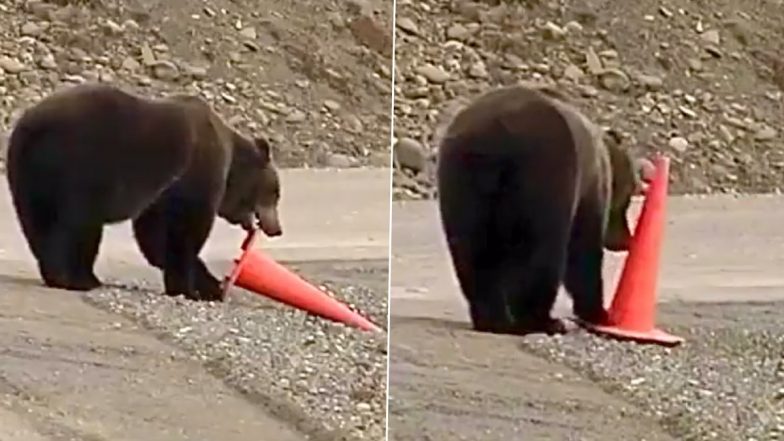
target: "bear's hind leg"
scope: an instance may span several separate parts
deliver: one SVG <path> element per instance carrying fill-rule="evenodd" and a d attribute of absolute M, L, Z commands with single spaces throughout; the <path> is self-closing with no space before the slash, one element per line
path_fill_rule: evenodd
<path fill-rule="evenodd" d="M 536 237 L 531 243 L 526 245 L 520 244 L 505 264 L 504 271 L 500 280 L 505 289 L 514 321 L 514 333 L 522 335 L 532 333 L 558 334 L 567 332 L 567 327 L 563 320 L 552 317 L 551 311 L 555 303 L 563 274 L 568 234 L 560 234 L 555 231 L 549 235 Z"/>
<path fill-rule="evenodd" d="M 569 245 L 564 287 L 572 299 L 574 313 L 579 319 L 589 323 L 597 324 L 604 323 L 606 316 L 604 306 L 602 270 L 603 261 L 602 214 L 601 209 L 586 203 L 579 208 L 576 215 Z"/>
<path fill-rule="evenodd" d="M 496 171 L 494 166 L 480 163 L 469 164 L 462 156 L 443 150 L 439 159 L 438 180 L 438 190 L 439 212 L 443 231 L 447 244 L 453 269 L 462 293 L 468 304 L 473 329 L 480 332 L 505 333 L 509 328 L 510 322 L 504 300 L 498 288 L 497 273 L 499 254 L 496 250 L 498 244 L 493 243 L 490 233 L 490 224 L 492 205 L 476 181 L 492 181 Z"/>
<path fill-rule="evenodd" d="M 45 285 L 52 288 L 63 289 L 70 289 L 69 276 L 67 266 L 68 259 L 66 249 L 67 236 L 68 232 L 57 223 L 53 223 L 41 249 L 41 256 L 38 263 L 40 273 Z"/>
<path fill-rule="evenodd" d="M 482 245 L 475 243 L 462 243 L 452 238 L 449 244 L 449 248 L 456 276 L 469 307 L 469 313 L 473 329 L 479 332 L 498 333 L 509 333 L 511 324 L 498 281 L 497 258 L 483 258 L 476 248 Z"/>
<path fill-rule="evenodd" d="M 12 169 L 9 173 L 9 186 L 12 196 L 12 202 L 21 230 L 31 252 L 36 261 L 41 278 L 49 285 L 47 281 L 56 279 L 49 263 L 48 249 L 51 238 L 55 220 L 55 204 L 50 194 L 29 183 L 37 177 L 18 176 Z"/>
<path fill-rule="evenodd" d="M 52 223 L 43 251 L 40 266 L 42 277 L 47 286 L 62 289 L 80 291 L 87 291 L 102 285 L 94 274 L 93 268 L 101 238 L 102 226 L 85 218 L 83 211 L 73 211 L 69 209 L 60 209 L 58 220 Z"/>
<path fill-rule="evenodd" d="M 564 275 L 572 220 L 572 204 L 574 196 L 568 192 L 558 191 L 526 194 L 523 184 L 517 193 L 509 193 L 506 207 L 526 207 L 512 217 L 513 210 L 506 210 L 507 217 L 501 230 L 509 232 L 502 242 L 506 244 L 508 257 L 504 265 L 503 281 L 517 334 L 539 333 L 554 334 L 567 332 L 567 326 L 563 320 L 552 317 L 551 313 Z M 557 179 L 568 188 L 569 178 L 562 176 Z M 526 176 L 522 173 L 518 178 L 524 185 Z"/>
<path fill-rule="evenodd" d="M 75 240 L 72 250 L 73 254 L 70 271 L 71 279 L 71 283 L 74 289 L 89 290 L 100 287 L 102 283 L 94 273 L 94 267 L 97 257 L 102 237 L 103 228 L 102 224 L 80 226 L 78 234 L 75 236 Z"/>

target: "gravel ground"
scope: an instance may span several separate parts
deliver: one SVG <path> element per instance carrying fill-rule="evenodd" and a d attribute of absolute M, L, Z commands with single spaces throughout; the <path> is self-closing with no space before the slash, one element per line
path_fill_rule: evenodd
<path fill-rule="evenodd" d="M 212 372 L 282 419 L 288 420 L 317 440 L 384 440 L 385 425 L 387 352 L 386 333 L 375 335 L 311 316 L 293 308 L 286 307 L 236 288 L 230 300 L 222 304 L 208 304 L 163 296 L 142 285 L 113 286 L 86 294 L 86 300 L 95 305 L 134 319 L 192 354 Z M 343 264 L 341 268 L 323 264 L 292 265 L 294 269 L 310 266 L 311 280 L 321 280 L 320 285 L 382 327 L 386 327 L 387 307 L 386 284 L 386 262 L 371 265 Z"/>
<path fill-rule="evenodd" d="M 750 304 L 669 304 L 662 307 L 659 320 L 661 328 L 687 339 L 684 345 L 674 348 L 640 345 L 605 339 L 580 332 L 556 338 L 530 337 L 524 340 L 523 347 L 527 350 L 577 369 L 614 393 L 626 395 L 655 417 L 680 440 L 774 441 L 784 440 L 784 323 L 782 319 L 783 303 L 754 303 Z"/>

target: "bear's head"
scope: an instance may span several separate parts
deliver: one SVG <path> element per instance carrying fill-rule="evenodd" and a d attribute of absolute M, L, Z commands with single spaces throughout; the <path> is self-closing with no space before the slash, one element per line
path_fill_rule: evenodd
<path fill-rule="evenodd" d="M 240 226 L 249 231 L 258 227 L 268 236 L 273 237 L 282 235 L 282 230 L 278 213 L 281 188 L 278 173 L 271 156 L 271 147 L 268 141 L 262 137 L 257 137 L 251 140 L 236 133 L 233 137 L 233 156 L 227 178 L 225 192 L 217 214 L 223 218 L 231 224 Z"/>
<path fill-rule="evenodd" d="M 643 158 L 634 158 L 629 151 L 621 146 L 621 136 L 613 130 L 608 130 L 605 134 L 604 141 L 609 155 L 612 179 L 611 184 L 612 188 L 604 242 L 604 247 L 611 251 L 628 251 L 631 243 L 632 235 L 627 218 L 627 214 L 631 201 L 632 196 L 644 193 L 647 185 L 652 179 L 654 167 L 650 160 Z"/>

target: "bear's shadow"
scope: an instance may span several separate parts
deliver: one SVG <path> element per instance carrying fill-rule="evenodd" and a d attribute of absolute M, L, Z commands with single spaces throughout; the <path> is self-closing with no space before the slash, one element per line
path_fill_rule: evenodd
<path fill-rule="evenodd" d="M 6 286 L 6 289 L 24 289 L 28 290 L 33 289 L 56 289 L 48 287 L 38 278 L 30 276 L 7 274 L 0 274 L 0 285 Z M 152 288 L 131 286 L 115 281 L 104 281 L 101 287 L 94 290 L 117 289 L 121 289 L 125 291 L 142 292 L 147 292 L 156 291 Z M 72 291 L 57 289 L 57 290 L 64 293 L 82 294 L 85 292 L 79 291 Z"/>

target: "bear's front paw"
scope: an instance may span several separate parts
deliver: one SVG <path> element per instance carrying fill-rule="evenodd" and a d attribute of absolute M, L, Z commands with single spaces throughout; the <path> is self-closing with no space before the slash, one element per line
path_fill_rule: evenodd
<path fill-rule="evenodd" d="M 596 309 L 591 311 L 582 311 L 576 310 L 575 314 L 577 318 L 577 322 L 582 326 L 601 325 L 606 325 L 609 321 L 609 314 L 605 309 L 601 308 Z"/>
<path fill-rule="evenodd" d="M 86 276 L 75 278 L 70 282 L 71 289 L 81 291 L 89 291 L 98 288 L 102 286 L 102 283 L 95 275 L 91 274 Z"/>
<path fill-rule="evenodd" d="M 199 290 L 199 300 L 203 301 L 214 302 L 220 302 L 224 301 L 224 296 L 223 291 L 220 286 L 216 286 L 207 290 Z"/>
<path fill-rule="evenodd" d="M 559 318 L 547 317 L 525 317 L 519 320 L 518 320 L 514 327 L 514 334 L 519 335 L 523 335 L 539 333 L 543 333 L 547 335 L 556 335 L 565 334 L 574 329 L 564 320 Z"/>

